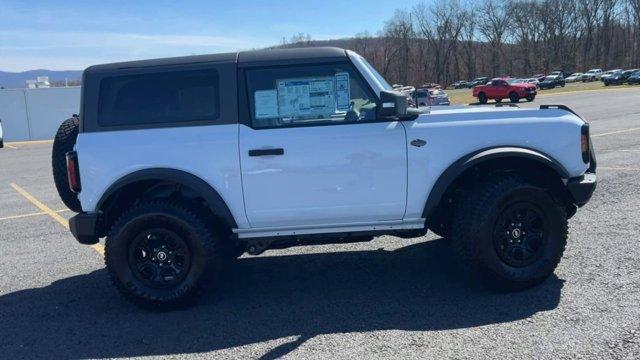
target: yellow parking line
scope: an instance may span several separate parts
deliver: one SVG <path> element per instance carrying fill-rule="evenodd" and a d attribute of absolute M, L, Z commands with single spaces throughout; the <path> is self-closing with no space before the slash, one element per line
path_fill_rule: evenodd
<path fill-rule="evenodd" d="M 608 167 L 598 166 L 597 169 L 600 170 L 602 169 L 607 170 L 613 170 L 630 171 L 640 171 L 640 168 L 626 167 Z"/>
<path fill-rule="evenodd" d="M 590 137 L 598 137 L 610 135 L 627 132 L 636 131 L 640 130 L 640 127 L 636 128 L 632 128 L 623 130 L 614 131 L 600 134 L 593 135 Z"/>
<path fill-rule="evenodd" d="M 17 147 L 7 143 L 3 144 L 8 148 L 13 149 L 18 149 Z"/>
<path fill-rule="evenodd" d="M 53 140 L 33 140 L 31 141 L 20 141 L 5 143 L 5 145 L 10 145 L 14 146 L 27 145 L 44 144 L 48 144 L 53 142 Z"/>
<path fill-rule="evenodd" d="M 53 219 L 63 226 L 64 228 L 69 229 L 68 221 L 57 213 L 41 202 L 21 187 L 14 183 L 10 183 L 10 186 L 29 201 L 43 212 L 48 215 Z M 104 256 L 104 246 L 98 243 L 90 246 L 100 254 Z"/>
<path fill-rule="evenodd" d="M 0 221 L 7 220 L 24 218 L 38 216 L 42 215 L 46 215 L 46 213 L 44 212 L 34 212 L 36 213 L 31 213 L 16 215 L 4 217 L 0 217 Z M 57 210 L 54 212 L 58 213 L 62 212 L 69 211 L 69 209 L 63 209 L 61 210 Z"/>

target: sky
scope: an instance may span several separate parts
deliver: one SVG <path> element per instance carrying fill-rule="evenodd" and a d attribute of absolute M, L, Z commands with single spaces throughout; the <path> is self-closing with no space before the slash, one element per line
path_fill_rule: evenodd
<path fill-rule="evenodd" d="M 385 0 L 260 1 L 256 0 L 199 1 L 133 0 L 128 1 L 60 0 L 0 0 L 0 70 L 14 72 L 35 69 L 66 70 L 81 70 L 91 65 L 108 62 L 233 51 L 260 48 L 278 44 L 298 33 L 309 34 L 313 40 L 322 40 L 349 37 L 366 30 L 373 34 L 380 30 L 398 7 L 409 8 L 420 1 L 404 0 L 400 2 Z"/>

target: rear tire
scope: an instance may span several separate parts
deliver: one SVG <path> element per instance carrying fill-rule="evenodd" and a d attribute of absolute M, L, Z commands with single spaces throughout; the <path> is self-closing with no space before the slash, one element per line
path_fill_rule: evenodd
<path fill-rule="evenodd" d="M 486 94 L 482 93 L 481 92 L 478 96 L 479 103 L 482 104 L 486 104 L 488 100 Z"/>
<path fill-rule="evenodd" d="M 513 103 L 518 103 L 519 101 L 519 97 L 517 93 L 513 92 L 509 94 L 509 98 L 512 104 Z"/>
<path fill-rule="evenodd" d="M 455 211 L 452 230 L 452 241 L 454 250 L 463 266 L 467 268 L 471 274 L 476 276 L 489 288 L 504 291 L 520 290 L 539 284 L 551 275 L 562 257 L 567 242 L 567 217 L 564 209 L 556 204 L 549 194 L 542 189 L 528 183 L 517 175 L 498 174 L 479 184 Z"/>
<path fill-rule="evenodd" d="M 212 277 L 220 272 L 226 254 L 222 237 L 211 231 L 205 222 L 204 218 L 179 203 L 165 200 L 159 200 L 139 204 L 126 211 L 113 225 L 106 239 L 105 254 L 105 263 L 113 283 L 128 300 L 141 307 L 159 310 L 178 308 L 189 303 L 199 294 L 202 287 L 211 282 Z"/>
<path fill-rule="evenodd" d="M 64 204 L 71 210 L 75 212 L 81 212 L 82 210 L 77 194 L 73 193 L 69 187 L 66 162 L 66 153 L 74 149 L 79 131 L 79 117 L 72 117 L 62 122 L 55 136 L 52 151 L 52 166 L 54 182 L 59 195 Z"/>

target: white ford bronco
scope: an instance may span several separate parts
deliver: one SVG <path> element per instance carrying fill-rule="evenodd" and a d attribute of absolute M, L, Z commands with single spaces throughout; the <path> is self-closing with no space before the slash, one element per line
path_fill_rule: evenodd
<path fill-rule="evenodd" d="M 170 308 L 185 304 L 224 266 L 244 253 L 255 255 L 269 249 L 300 245 L 367 241 L 380 234 L 408 238 L 424 236 L 428 229 L 447 240 L 473 278 L 497 290 L 515 290 L 537 285 L 553 273 L 563 253 L 567 238 L 567 219 L 589 200 L 596 186 L 596 163 L 587 123 L 564 105 L 546 105 L 534 110 L 512 107 L 410 108 L 404 95 L 396 92 L 372 66 L 356 53 L 336 47 L 255 51 L 118 63 L 88 67 L 83 74 L 81 113 L 62 123 L 53 146 L 53 170 L 58 191 L 67 206 L 78 213 L 70 221 L 70 230 L 80 243 L 93 244 L 105 237 L 105 264 L 116 286 L 127 298 L 142 306 Z"/>

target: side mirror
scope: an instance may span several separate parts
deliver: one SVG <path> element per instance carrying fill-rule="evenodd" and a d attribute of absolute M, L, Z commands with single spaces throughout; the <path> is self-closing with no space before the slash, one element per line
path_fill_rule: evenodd
<path fill-rule="evenodd" d="M 378 115 L 381 117 L 387 117 L 402 116 L 407 114 L 408 102 L 407 97 L 403 94 L 399 92 L 386 90 L 382 90 L 380 93 L 380 107 L 378 110 Z"/>

